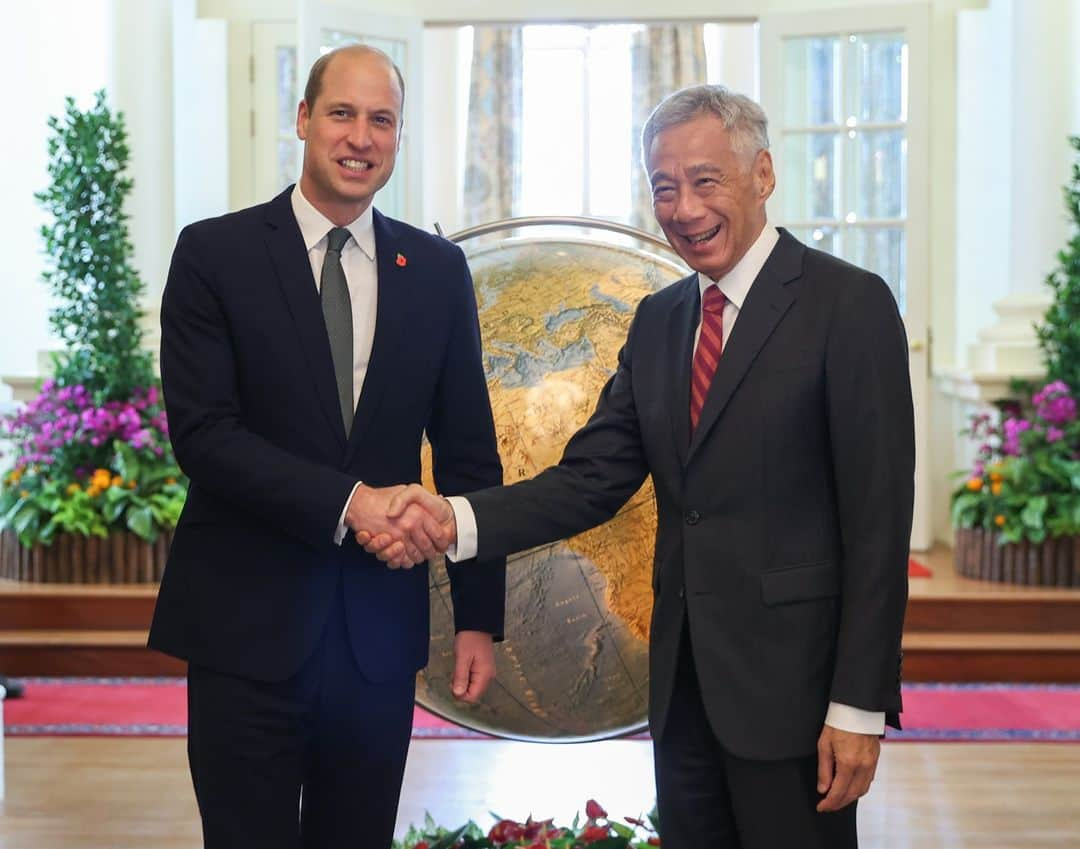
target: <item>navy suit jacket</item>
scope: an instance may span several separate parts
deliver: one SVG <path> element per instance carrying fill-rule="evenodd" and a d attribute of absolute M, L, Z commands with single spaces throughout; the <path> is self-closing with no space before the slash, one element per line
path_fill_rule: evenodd
<path fill-rule="evenodd" d="M 664 733 L 684 623 L 688 624 L 701 694 L 711 725 L 726 749 L 744 758 L 768 760 L 812 755 L 830 700 L 886 715 L 894 725 L 900 708 L 900 653 L 914 487 L 914 426 L 905 334 L 894 298 L 881 278 L 804 245 L 784 231 L 747 295 L 713 378 L 696 431 L 689 428 L 690 369 L 701 300 L 696 274 L 647 297 L 640 303 L 616 368 L 589 422 L 570 440 L 560 464 L 525 482 L 469 495 L 478 523 L 479 557 L 488 557 L 571 535 L 610 518 L 651 473 L 659 514 L 653 574 L 654 605 L 650 639 L 650 720 L 655 736 Z"/>
<path fill-rule="evenodd" d="M 481 358 L 481 343 L 472 282 L 462 251 L 451 243 L 374 212 L 378 278 L 377 316 L 372 354 L 348 441 L 341 419 L 330 349 L 316 284 L 290 201 L 291 188 L 268 203 L 185 227 L 178 239 L 163 296 L 161 366 L 165 400 L 176 457 L 192 483 L 164 573 L 149 639 L 151 647 L 213 669 L 260 680 L 282 680 L 297 672 L 315 646 L 339 586 L 343 589 L 353 651 L 363 675 L 374 682 L 410 677 L 427 662 L 429 635 L 428 569 L 423 564 L 411 570 L 390 570 L 357 546 L 349 534 L 340 548 L 331 541 L 344 506 L 357 480 L 374 487 L 420 481 L 422 435 L 426 432 L 433 450 L 436 486 L 448 495 L 501 483 L 502 474 Z M 456 628 L 503 633 L 505 562 L 499 557 L 450 566 Z"/>

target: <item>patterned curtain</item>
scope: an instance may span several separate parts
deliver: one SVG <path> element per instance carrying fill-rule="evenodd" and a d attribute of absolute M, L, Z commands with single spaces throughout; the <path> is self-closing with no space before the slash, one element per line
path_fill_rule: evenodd
<path fill-rule="evenodd" d="M 632 70 L 632 160 L 635 164 L 631 187 L 632 209 L 630 219 L 632 225 L 644 230 L 661 234 L 652 212 L 651 193 L 646 175 L 640 165 L 641 157 L 640 145 L 641 131 L 651 111 L 665 96 L 685 86 L 707 82 L 704 26 L 699 24 L 680 24 L 663 26 L 648 26 L 634 36 L 631 58 Z"/>
<path fill-rule="evenodd" d="M 511 217 L 520 191 L 519 165 L 521 154 L 523 44 L 521 27 L 477 26 L 474 30 L 473 54 L 469 100 L 464 181 L 464 221 L 466 226 Z"/>

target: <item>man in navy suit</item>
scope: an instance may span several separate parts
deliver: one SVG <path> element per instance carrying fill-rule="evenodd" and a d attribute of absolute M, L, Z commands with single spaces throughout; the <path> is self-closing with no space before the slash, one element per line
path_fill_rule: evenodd
<path fill-rule="evenodd" d="M 767 225 L 765 206 L 775 184 L 764 113 L 758 105 L 719 86 L 696 86 L 673 94 L 656 108 L 643 130 L 642 149 L 657 222 L 694 274 L 641 300 L 615 370 L 587 424 L 571 439 L 559 464 L 530 480 L 442 501 L 413 486 L 392 504 L 395 530 L 357 538 L 391 562 L 408 557 L 401 540 L 425 521 L 416 502 L 445 522 L 459 557 L 490 557 L 570 536 L 610 518 L 651 474 L 658 510 L 650 642 L 650 723 L 654 738 L 658 801 L 664 849 L 853 849 L 856 845 L 856 801 L 871 786 L 885 723 L 897 724 L 900 707 L 900 652 L 914 486 L 914 428 L 905 334 L 895 300 L 882 278 L 801 244 L 790 233 Z"/>
<path fill-rule="evenodd" d="M 306 146 L 300 182 L 266 204 L 189 226 L 179 235 L 163 297 L 161 366 L 175 454 L 191 482 L 155 609 L 150 646 L 189 661 L 189 760 L 207 848 L 387 847 L 391 842 L 411 727 L 415 674 L 428 661 L 429 601 L 427 569 L 390 571 L 357 545 L 350 530 L 385 527 L 387 501 L 402 485 L 419 481 L 422 438 L 429 437 L 438 488 L 452 494 L 502 482 L 483 365 L 472 281 L 459 248 L 378 213 L 371 201 L 391 176 L 401 136 L 404 83 L 396 66 L 380 51 L 355 45 L 326 54 L 312 68 L 296 127 Z M 505 578 L 503 558 L 449 565 L 456 624 L 454 694 L 469 702 L 477 700 L 494 674 L 493 640 L 502 637 Z M 421 532 L 401 558 L 412 565 L 434 554 L 434 542 Z"/>

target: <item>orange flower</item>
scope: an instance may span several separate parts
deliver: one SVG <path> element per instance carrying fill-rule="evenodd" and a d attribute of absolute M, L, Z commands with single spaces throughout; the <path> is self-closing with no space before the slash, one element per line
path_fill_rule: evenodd
<path fill-rule="evenodd" d="M 99 468 L 94 471 L 91 480 L 91 485 L 102 490 L 108 488 L 112 480 L 112 476 L 108 469 Z"/>
<path fill-rule="evenodd" d="M 966 484 L 967 489 L 973 492 L 978 492 L 982 490 L 984 483 L 982 479 L 977 477 L 973 477 L 968 480 Z"/>
<path fill-rule="evenodd" d="M 176 478 L 172 477 L 168 477 L 164 482 L 168 485 L 172 485 L 177 483 L 177 482 Z"/>
<path fill-rule="evenodd" d="M 997 514 L 994 518 L 994 522 L 997 527 L 1003 527 L 1006 521 L 1005 516 L 1001 514 Z"/>
<path fill-rule="evenodd" d="M 999 472 L 990 472 L 989 479 L 994 483 L 1000 483 L 1003 479 L 1003 475 Z"/>
<path fill-rule="evenodd" d="M 110 481 L 112 487 L 119 487 L 123 486 L 123 478 L 117 475 L 112 477 L 111 482 Z"/>
<path fill-rule="evenodd" d="M 103 487 L 99 487 L 95 484 L 91 484 L 86 491 L 89 496 L 93 498 L 98 496 L 103 491 Z"/>
<path fill-rule="evenodd" d="M 999 482 L 993 482 L 991 485 L 991 491 L 994 496 L 1000 495 L 1002 488 L 1002 484 Z"/>
<path fill-rule="evenodd" d="M 30 493 L 26 490 L 21 490 L 20 493 L 20 497 L 22 498 L 28 498 Z"/>
<path fill-rule="evenodd" d="M 127 483 L 127 489 L 132 490 L 136 488 L 137 484 L 135 480 L 129 480 Z"/>
<path fill-rule="evenodd" d="M 73 482 L 66 487 L 66 492 L 69 496 L 73 496 L 73 495 L 81 490 L 79 484 Z"/>

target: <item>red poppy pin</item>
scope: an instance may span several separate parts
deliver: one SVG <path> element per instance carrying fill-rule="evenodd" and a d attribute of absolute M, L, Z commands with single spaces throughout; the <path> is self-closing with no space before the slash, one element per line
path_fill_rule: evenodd
<path fill-rule="evenodd" d="M 405 267 L 407 265 L 407 261 L 406 257 L 402 254 L 398 253 L 396 257 L 396 262 L 397 266 L 401 267 Z"/>

